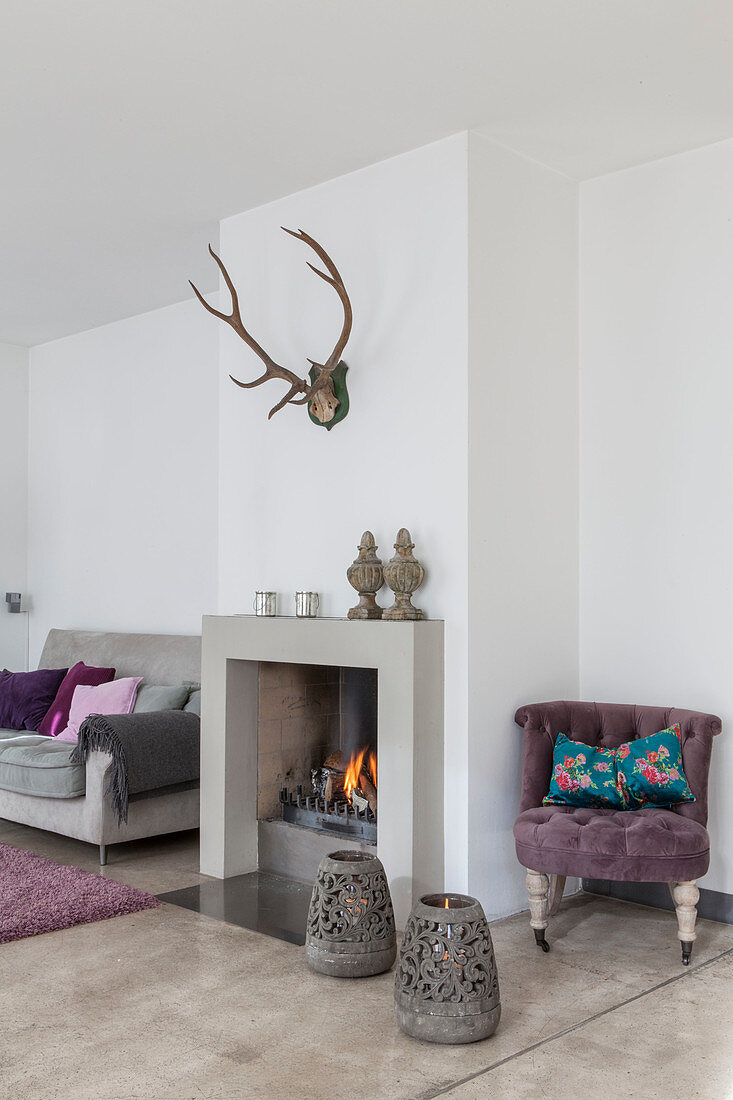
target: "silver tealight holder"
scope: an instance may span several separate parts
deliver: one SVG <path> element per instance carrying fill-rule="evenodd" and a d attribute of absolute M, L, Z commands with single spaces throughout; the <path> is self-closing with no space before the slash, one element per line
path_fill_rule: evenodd
<path fill-rule="evenodd" d="M 320 604 L 319 594 L 317 592 L 301 591 L 296 591 L 295 596 L 296 617 L 317 617 Z"/>
<path fill-rule="evenodd" d="M 268 591 L 256 591 L 254 597 L 253 606 L 256 616 L 275 616 L 277 613 L 277 593 Z"/>

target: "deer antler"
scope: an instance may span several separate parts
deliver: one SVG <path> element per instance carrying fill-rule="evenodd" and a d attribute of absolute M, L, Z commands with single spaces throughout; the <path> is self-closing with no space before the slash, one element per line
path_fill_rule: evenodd
<path fill-rule="evenodd" d="M 301 378 L 275 362 L 245 328 L 240 315 L 237 291 L 222 260 L 209 244 L 209 252 L 218 265 L 230 293 L 232 302 L 232 311 L 229 315 L 219 311 L 207 302 L 194 284 L 188 280 L 198 299 L 207 311 L 230 325 L 237 334 L 265 364 L 266 369 L 263 375 L 250 382 L 243 382 L 230 375 L 231 380 L 242 388 L 253 388 L 272 378 L 279 378 L 290 383 L 290 389 L 279 403 L 275 405 L 268 415 L 268 420 L 297 394 L 307 392 L 308 384 Z"/>
<path fill-rule="evenodd" d="M 344 309 L 344 320 L 341 332 L 327 361 L 323 364 L 307 359 L 318 372 L 312 384 L 276 363 L 246 329 L 241 318 L 236 289 L 222 260 L 209 245 L 209 252 L 218 265 L 231 296 L 232 310 L 228 315 L 216 309 L 207 302 L 194 284 L 189 280 L 195 294 L 206 310 L 231 326 L 236 333 L 265 364 L 265 373 L 251 382 L 243 382 L 230 375 L 231 380 L 242 389 L 253 388 L 270 379 L 281 379 L 291 384 L 286 394 L 269 412 L 268 420 L 288 403 L 299 405 L 311 403 L 314 414 L 323 424 L 332 420 L 339 403 L 334 394 L 332 374 L 350 337 L 353 315 L 350 301 L 339 271 L 322 246 L 303 230 L 295 231 L 281 227 L 285 232 L 310 246 L 330 273 L 326 274 L 309 262 L 308 267 L 322 279 L 334 287 L 339 295 Z"/>

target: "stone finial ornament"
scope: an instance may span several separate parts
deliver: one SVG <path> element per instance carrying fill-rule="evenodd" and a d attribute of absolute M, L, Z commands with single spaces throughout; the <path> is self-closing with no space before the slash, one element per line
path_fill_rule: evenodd
<path fill-rule="evenodd" d="M 369 531 L 364 531 L 358 549 L 358 556 L 347 570 L 347 577 L 351 585 L 359 594 L 359 603 L 348 610 L 348 619 L 381 619 L 383 610 L 376 603 L 375 594 L 384 584 L 382 563 L 376 552 L 377 548 L 373 534 Z"/>
<path fill-rule="evenodd" d="M 397 621 L 420 620 L 425 618 L 423 611 L 414 607 L 411 602 L 411 596 L 423 582 L 425 572 L 423 567 L 413 554 L 414 544 L 411 539 L 409 530 L 402 528 L 398 533 L 394 547 L 396 552 L 392 559 L 384 566 L 384 578 L 395 595 L 394 605 L 382 612 L 382 619 Z"/>

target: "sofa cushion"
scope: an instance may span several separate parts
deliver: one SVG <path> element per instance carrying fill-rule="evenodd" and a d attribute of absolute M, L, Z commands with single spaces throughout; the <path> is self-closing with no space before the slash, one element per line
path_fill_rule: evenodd
<path fill-rule="evenodd" d="M 623 789 L 619 787 L 617 772 L 616 750 L 590 746 L 572 741 L 560 733 L 555 743 L 553 758 L 553 769 L 548 793 L 543 801 L 543 805 L 560 805 L 594 807 L 601 807 L 622 810 L 627 808 Z"/>
<path fill-rule="evenodd" d="M 633 813 L 609 809 L 548 806 L 528 809 L 521 813 L 515 822 L 514 833 L 518 858 L 526 868 L 545 873 L 620 881 L 662 882 L 683 881 L 699 878 L 707 871 L 709 862 L 709 835 L 701 824 L 667 809 L 648 806 Z"/>
<path fill-rule="evenodd" d="M 75 745 L 39 734 L 20 734 L 16 731 L 0 730 L 0 790 L 43 797 L 68 799 L 83 796 L 85 792 L 85 765 L 71 763 L 70 757 Z"/>
<path fill-rule="evenodd" d="M 182 710 L 189 697 L 190 691 L 187 685 L 168 686 L 143 684 L 138 690 L 133 710 L 134 714 L 171 710 Z"/>
<path fill-rule="evenodd" d="M 683 803 L 693 802 L 694 798 L 685 778 L 681 749 L 679 723 L 650 737 L 622 744 L 616 751 L 619 784 L 626 791 L 632 807 L 650 804 L 667 807 Z"/>
<path fill-rule="evenodd" d="M 0 726 L 17 730 L 37 731 L 46 713 L 51 705 L 68 670 L 63 669 L 41 669 L 30 672 L 14 673 L 7 670 L 0 671 Z"/>
<path fill-rule="evenodd" d="M 184 707 L 184 712 L 193 713 L 199 716 L 201 715 L 201 688 L 192 691 Z"/>
<path fill-rule="evenodd" d="M 56 736 L 68 725 L 70 707 L 76 687 L 80 685 L 96 686 L 111 681 L 115 675 L 115 668 L 109 667 L 87 666 L 82 660 L 71 666 L 60 685 L 58 691 L 45 716 L 37 728 L 38 733 Z"/>
<path fill-rule="evenodd" d="M 59 740 L 69 742 L 76 742 L 79 734 L 79 728 L 84 720 L 92 714 L 131 714 L 142 677 L 125 677 L 96 686 L 79 685 L 75 690 L 69 714 L 68 726 L 57 735 Z"/>

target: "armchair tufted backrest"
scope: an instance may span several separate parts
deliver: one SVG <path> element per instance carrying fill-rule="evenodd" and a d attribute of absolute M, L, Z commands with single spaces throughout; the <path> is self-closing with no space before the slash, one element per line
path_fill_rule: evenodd
<path fill-rule="evenodd" d="M 713 737 L 721 731 L 721 720 L 715 715 L 673 708 L 584 702 L 555 701 L 521 706 L 515 716 L 516 723 L 524 729 L 524 753 L 520 812 L 540 805 L 549 788 L 554 744 L 558 735 L 563 732 L 568 738 L 595 747 L 616 748 L 624 742 L 642 738 L 679 723 L 681 731 L 683 765 L 695 802 L 674 806 L 675 812 L 706 825 L 708 809 L 707 794 L 709 768 Z"/>

